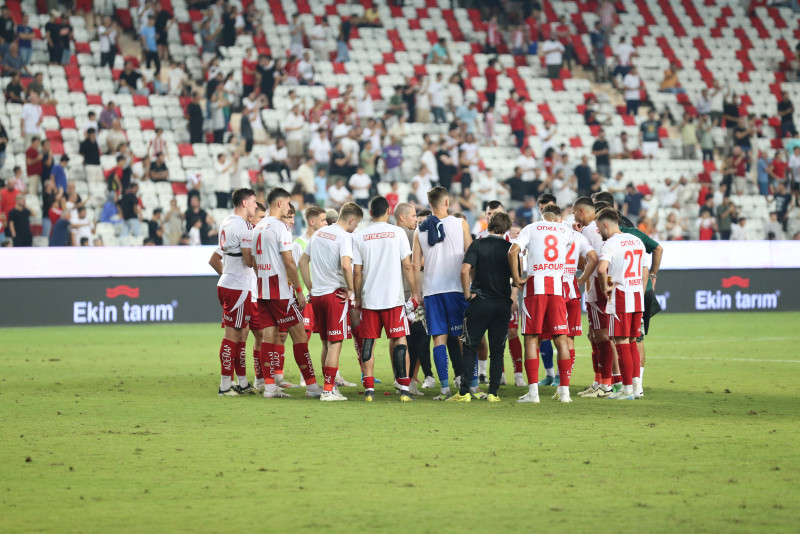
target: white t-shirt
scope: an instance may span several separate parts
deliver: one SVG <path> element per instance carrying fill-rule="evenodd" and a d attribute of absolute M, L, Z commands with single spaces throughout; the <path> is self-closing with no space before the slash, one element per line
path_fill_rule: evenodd
<path fill-rule="evenodd" d="M 432 180 L 438 182 L 438 169 L 436 155 L 429 150 L 425 150 L 420 158 L 420 162 L 425 165 L 429 173 L 432 177 Z"/>
<path fill-rule="evenodd" d="M 183 84 L 185 83 L 187 78 L 186 74 L 180 67 L 170 68 L 167 74 L 168 78 L 169 94 L 175 96 L 180 96 Z"/>
<path fill-rule="evenodd" d="M 634 48 L 631 44 L 627 43 L 621 43 L 617 45 L 615 50 L 615 54 L 619 59 L 619 66 L 631 66 L 631 57 L 634 52 Z"/>
<path fill-rule="evenodd" d="M 525 285 L 524 296 L 533 295 L 563 295 L 563 285 L 562 280 L 568 251 L 575 238 L 573 231 L 564 224 L 555 222 L 540 221 L 526 226 L 521 232 L 516 241 L 522 248 L 527 249 L 528 267 L 528 274 L 532 276 Z"/>
<path fill-rule="evenodd" d="M 555 179 L 552 183 L 552 188 L 553 192 L 556 197 L 556 203 L 560 206 L 572 205 L 577 198 L 577 191 L 570 186 L 568 180 Z"/>
<path fill-rule="evenodd" d="M 117 32 L 114 30 L 109 31 L 109 28 L 102 25 L 98 27 L 98 31 L 100 48 L 100 53 L 107 53 L 111 51 L 112 44 L 116 43 L 116 38 Z M 106 36 L 106 31 L 108 33 Z"/>
<path fill-rule="evenodd" d="M 620 233 L 612 236 L 605 242 L 599 260 L 609 261 L 608 274 L 614 287 L 606 307 L 606 313 L 613 314 L 620 312 L 629 312 L 642 311 L 644 307 L 644 296 L 642 274 L 642 263 L 646 253 L 643 242 L 635 235 Z M 616 297 L 618 292 L 624 292 L 624 299 Z M 625 305 L 623 309 L 619 309 L 621 305 Z"/>
<path fill-rule="evenodd" d="M 460 272 L 465 252 L 464 247 L 463 220 L 453 216 L 449 216 L 440 220 L 445 234 L 444 240 L 431 247 L 428 243 L 427 231 L 418 231 L 418 237 L 422 251 L 425 264 L 425 268 L 423 272 L 423 296 L 454 292 L 462 293 L 463 289 L 461 285 Z"/>
<path fill-rule="evenodd" d="M 623 84 L 626 90 L 624 95 L 626 100 L 640 100 L 640 91 L 641 81 L 640 76 L 629 73 L 623 78 Z"/>
<path fill-rule="evenodd" d="M 299 61 L 297 67 L 299 75 L 300 73 L 301 78 L 307 81 L 312 81 L 314 77 L 314 71 L 313 64 L 309 61 L 304 60 Z"/>
<path fill-rule="evenodd" d="M 711 90 L 711 94 L 709 99 L 710 103 L 710 110 L 716 112 L 723 112 L 724 92 L 721 87 L 719 90 L 713 89 Z"/>
<path fill-rule="evenodd" d="M 253 101 L 246 97 L 242 99 L 242 104 L 245 109 L 245 115 L 250 123 L 251 128 L 254 132 L 263 130 L 264 128 L 259 106 Z M 170 91 L 172 91 L 172 86 L 170 80 Z"/>
<path fill-rule="evenodd" d="M 593 248 L 582 234 L 572 229 L 575 239 L 568 249 L 566 257 L 563 278 L 563 285 L 565 298 L 573 299 L 580 298 L 580 291 L 575 276 L 579 258 L 585 258 L 589 251 L 593 251 Z"/>
<path fill-rule="evenodd" d="M 323 135 L 322 137 L 316 136 L 313 138 L 309 146 L 309 150 L 312 151 L 315 162 L 323 164 L 331 162 L 330 160 L 332 149 L 330 141 Z"/>
<path fill-rule="evenodd" d="M 800 156 L 793 154 L 789 157 L 788 163 L 788 167 L 792 174 L 792 180 L 796 183 L 800 182 Z"/>
<path fill-rule="evenodd" d="M 38 134 L 42 131 L 38 123 L 38 122 L 42 114 L 42 107 L 39 105 L 34 105 L 30 103 L 26 103 L 22 106 L 21 117 L 23 121 L 23 134 Z"/>
<path fill-rule="evenodd" d="M 286 141 L 293 140 L 303 140 L 303 127 L 305 123 L 304 118 L 300 115 L 291 112 L 286 115 L 284 122 L 284 127 L 286 134 Z M 297 129 L 290 130 L 287 128 L 295 128 Z"/>
<path fill-rule="evenodd" d="M 435 81 L 430 81 L 428 88 L 428 92 L 430 100 L 431 107 L 444 107 L 445 103 L 444 98 L 444 88 L 442 83 Z"/>
<path fill-rule="evenodd" d="M 379 222 L 371 225 L 357 233 L 353 239 L 353 265 L 363 265 L 363 282 L 362 293 L 363 307 L 372 310 L 383 310 L 401 306 L 405 303 L 401 261 L 412 254 L 408 239 L 403 229 L 385 222 Z"/>
<path fill-rule="evenodd" d="M 351 176 L 348 183 L 353 192 L 352 193 L 354 199 L 368 199 L 370 187 L 372 186 L 372 180 L 369 175 L 356 173 Z"/>
<path fill-rule="evenodd" d="M 252 250 L 257 263 L 258 273 L 258 298 L 269 300 L 285 300 L 294 298 L 294 292 L 289 282 L 281 252 L 292 251 L 292 238 L 291 231 L 288 225 L 274 216 L 268 216 L 258 223 L 253 232 Z"/>
<path fill-rule="evenodd" d="M 218 246 L 222 253 L 223 263 L 223 272 L 218 282 L 218 286 L 230 289 L 251 291 L 252 287 L 252 269 L 246 266 L 242 257 L 242 249 L 252 249 L 253 230 L 251 225 L 240 216 L 233 214 L 226 217 L 221 224 L 218 239 Z"/>
<path fill-rule="evenodd" d="M 358 117 L 363 118 L 371 118 L 375 115 L 373 103 L 371 95 L 369 93 L 365 93 L 362 89 L 357 95 L 357 100 L 356 105 L 357 113 Z"/>
<path fill-rule="evenodd" d="M 542 53 L 544 56 L 546 65 L 560 65 L 562 62 L 565 49 L 564 45 L 558 41 L 551 39 L 544 42 L 542 48 Z"/>
<path fill-rule="evenodd" d="M 232 163 L 226 159 L 226 162 L 215 161 L 215 191 L 220 192 L 230 192 L 232 187 L 231 184 L 231 176 L 233 167 L 225 172 L 225 169 Z"/>
<path fill-rule="evenodd" d="M 422 176 L 418 174 L 412 178 L 410 184 L 418 183 L 419 186 L 415 193 L 417 195 L 419 203 L 424 205 L 428 205 L 428 199 L 427 197 L 428 193 L 432 188 L 431 178 L 429 174 Z"/>
<path fill-rule="evenodd" d="M 332 202 L 340 206 L 349 201 L 350 195 L 350 191 L 344 186 L 338 188 L 335 184 L 330 186 L 327 191 L 329 198 Z"/>
<path fill-rule="evenodd" d="M 92 238 L 91 223 L 90 219 L 86 216 L 82 218 L 78 216 L 78 210 L 73 210 L 70 221 L 71 224 L 76 225 L 80 224 L 81 226 L 71 230 L 74 237 L 75 246 L 79 246 L 81 238 L 85 237 L 89 239 L 89 245 L 92 246 Z"/>
<path fill-rule="evenodd" d="M 553 124 L 550 127 L 546 129 L 543 127 L 539 130 L 538 135 L 540 140 L 541 152 L 543 155 L 550 147 L 555 148 L 555 141 L 553 135 L 555 134 L 556 128 Z M 535 160 L 534 165 L 535 167 Z"/>
<path fill-rule="evenodd" d="M 516 161 L 516 165 L 522 169 L 522 174 L 521 179 L 526 182 L 534 181 L 535 175 L 534 170 L 537 166 L 536 159 L 533 157 L 527 157 L 524 155 L 519 155 Z"/>
<path fill-rule="evenodd" d="M 454 109 L 455 109 L 463 105 L 464 99 L 463 91 L 460 85 L 451 82 L 448 86 L 448 94 L 450 102 Z"/>
<path fill-rule="evenodd" d="M 310 259 L 310 275 L 313 281 L 311 293 L 312 296 L 320 296 L 332 293 L 341 288 L 347 287 L 342 271 L 341 258 L 346 257 L 353 258 L 353 240 L 352 235 L 339 225 L 335 224 L 320 229 L 313 234 L 304 252 Z"/>

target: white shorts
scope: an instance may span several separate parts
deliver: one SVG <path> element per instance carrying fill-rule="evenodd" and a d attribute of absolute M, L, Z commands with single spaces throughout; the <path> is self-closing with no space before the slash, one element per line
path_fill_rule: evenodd
<path fill-rule="evenodd" d="M 642 142 L 642 154 L 646 157 L 651 156 L 655 156 L 658 150 L 659 146 L 659 142 Z"/>

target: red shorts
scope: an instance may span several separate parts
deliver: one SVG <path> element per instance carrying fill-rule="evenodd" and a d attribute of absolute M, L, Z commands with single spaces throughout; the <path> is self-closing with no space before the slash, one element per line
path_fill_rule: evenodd
<path fill-rule="evenodd" d="M 642 312 L 617 312 L 617 314 L 608 317 L 608 333 L 610 337 L 618 337 L 635 338 L 641 336 L 641 332 Z"/>
<path fill-rule="evenodd" d="M 511 329 L 518 329 L 519 327 L 519 312 L 514 312 L 516 313 L 512 313 L 508 328 Z"/>
<path fill-rule="evenodd" d="M 597 303 L 587 303 L 587 311 L 590 327 L 593 330 L 607 330 L 609 320 L 608 316 L 604 311 L 606 305 L 601 306 Z"/>
<path fill-rule="evenodd" d="M 523 335 L 547 335 L 548 337 L 568 334 L 567 312 L 564 298 L 560 295 L 529 295 L 524 298 L 523 306 L 520 310 L 522 318 L 521 325 Z"/>
<path fill-rule="evenodd" d="M 75 5 L 75 12 L 83 12 L 88 13 L 93 12 L 93 0 L 76 0 Z"/>
<path fill-rule="evenodd" d="M 582 320 L 581 299 L 579 298 L 566 300 L 567 315 L 568 317 L 569 336 L 573 337 L 582 335 Z"/>
<path fill-rule="evenodd" d="M 250 292 L 246 290 L 231 289 L 218 286 L 218 298 L 223 310 L 222 325 L 237 328 L 245 328 L 251 320 L 252 308 L 250 297 Z"/>
<path fill-rule="evenodd" d="M 280 300 L 276 299 L 258 299 L 258 307 L 261 318 L 261 323 L 263 328 L 277 326 L 280 331 L 286 331 L 294 325 L 302 323 L 303 319 L 302 313 L 294 299 L 284 299 Z"/>
<path fill-rule="evenodd" d="M 341 299 L 334 293 L 318 296 L 313 296 L 311 301 L 313 308 L 314 317 L 320 338 L 324 341 L 336 342 L 351 338 L 351 331 L 349 313 L 349 302 L 341 302 Z"/>
<path fill-rule="evenodd" d="M 307 303 L 303 310 L 303 322 L 305 331 L 309 334 L 318 332 L 315 320 L 314 314 L 313 307 L 311 303 Z"/>
<path fill-rule="evenodd" d="M 409 335 L 410 331 L 405 312 L 404 306 L 398 306 L 394 308 L 379 310 L 362 309 L 361 314 L 361 320 L 358 330 L 359 336 L 366 339 L 375 339 L 379 338 L 383 328 L 386 332 L 387 338 L 392 339 Z"/>

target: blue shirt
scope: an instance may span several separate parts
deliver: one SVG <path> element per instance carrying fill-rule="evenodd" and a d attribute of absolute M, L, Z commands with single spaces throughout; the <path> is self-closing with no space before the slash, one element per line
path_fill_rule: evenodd
<path fill-rule="evenodd" d="M 17 34 L 30 34 L 33 38 L 33 29 L 30 27 L 19 25 L 17 28 Z M 32 48 L 32 40 L 24 39 L 18 39 L 18 48 Z"/>
<path fill-rule="evenodd" d="M 463 121 L 466 125 L 468 133 L 475 133 L 475 121 L 477 117 L 477 111 L 475 108 L 471 109 L 465 106 L 460 106 L 456 111 L 456 115 L 459 120 Z"/>
<path fill-rule="evenodd" d="M 141 35 L 144 37 L 147 49 L 152 52 L 157 51 L 156 36 L 155 26 L 151 26 L 147 25 L 141 29 Z"/>
<path fill-rule="evenodd" d="M 53 177 L 57 188 L 61 188 L 66 194 L 68 183 L 64 167 L 57 163 L 52 166 L 51 174 Z"/>
<path fill-rule="evenodd" d="M 62 218 L 59 218 L 56 222 L 51 231 L 49 242 L 49 246 L 70 246 L 70 221 Z"/>
<path fill-rule="evenodd" d="M 316 200 L 327 200 L 327 188 L 328 186 L 327 181 L 327 177 L 315 176 L 315 183 L 317 190 L 315 196 Z"/>
<path fill-rule="evenodd" d="M 764 158 L 759 158 L 757 164 L 757 182 L 762 183 L 769 183 L 769 177 L 767 172 L 767 168 L 770 162 L 769 162 Z"/>

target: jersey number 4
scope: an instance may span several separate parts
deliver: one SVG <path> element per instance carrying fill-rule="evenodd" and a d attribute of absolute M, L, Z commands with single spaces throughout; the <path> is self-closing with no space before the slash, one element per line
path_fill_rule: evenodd
<path fill-rule="evenodd" d="M 637 250 L 633 251 L 629 250 L 625 252 L 625 260 L 629 262 L 625 274 L 625 278 L 636 278 L 641 276 L 641 270 L 642 250 Z M 635 258 L 637 260 L 636 269 L 637 270 L 633 270 Z"/>

